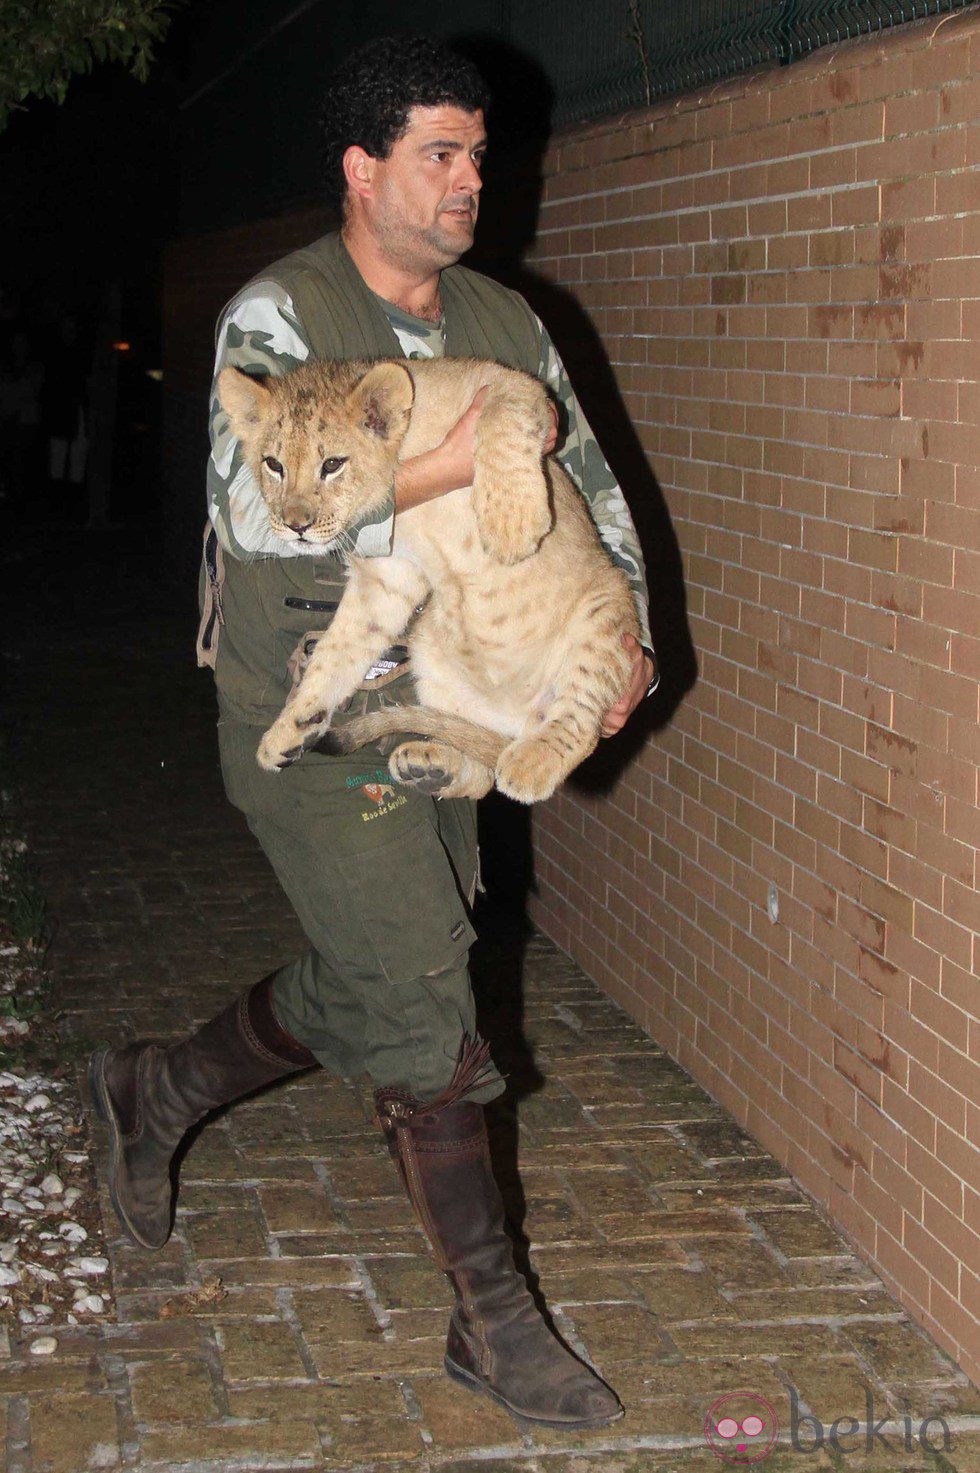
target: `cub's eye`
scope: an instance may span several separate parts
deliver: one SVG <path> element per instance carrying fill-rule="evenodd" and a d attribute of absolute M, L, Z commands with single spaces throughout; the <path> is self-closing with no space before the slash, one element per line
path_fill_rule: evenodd
<path fill-rule="evenodd" d="M 321 467 L 320 478 L 324 479 L 334 474 L 338 471 L 347 463 L 348 457 L 331 457 L 324 460 Z"/>
<path fill-rule="evenodd" d="M 262 458 L 264 466 L 275 476 L 281 478 L 284 474 L 284 467 L 274 456 L 266 456 Z"/>

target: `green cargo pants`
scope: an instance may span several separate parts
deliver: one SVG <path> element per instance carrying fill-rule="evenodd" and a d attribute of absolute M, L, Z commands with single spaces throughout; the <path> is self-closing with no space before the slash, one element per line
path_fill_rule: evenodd
<path fill-rule="evenodd" d="M 259 769 L 255 756 L 262 729 L 222 720 L 218 725 L 222 771 L 228 797 L 244 814 L 296 912 L 310 945 L 309 953 L 278 971 L 274 986 L 275 1009 L 284 1027 L 331 1072 L 351 1076 L 367 1071 L 376 1087 L 397 1086 L 423 1099 L 433 1098 L 449 1082 L 463 1033 L 476 1034 L 475 1010 L 467 963 L 468 950 L 475 936 L 466 911 L 477 881 L 476 805 L 466 800 L 436 800 L 394 785 L 380 752 L 368 747 L 348 758 L 312 753 L 277 775 Z M 484 1102 L 503 1092 L 503 1081 L 496 1070 L 471 1098 Z"/>

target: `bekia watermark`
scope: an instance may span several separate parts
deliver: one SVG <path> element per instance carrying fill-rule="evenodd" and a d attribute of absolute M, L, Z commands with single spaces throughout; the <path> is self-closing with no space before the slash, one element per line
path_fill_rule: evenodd
<path fill-rule="evenodd" d="M 801 1411 L 798 1389 L 790 1385 L 789 1449 L 806 1455 L 818 1452 L 825 1447 L 843 1456 L 853 1452 L 870 1453 L 876 1450 L 911 1453 L 917 1448 L 927 1452 L 950 1452 L 954 1446 L 950 1428 L 944 1417 L 932 1414 L 915 1424 L 911 1416 L 876 1418 L 872 1392 L 865 1387 L 865 1419 L 842 1415 L 828 1425 L 811 1413 Z M 725 1394 L 712 1403 L 705 1418 L 704 1435 L 708 1447 L 722 1462 L 738 1466 L 764 1463 L 779 1441 L 780 1425 L 776 1410 L 766 1398 L 751 1390 L 745 1389 Z"/>

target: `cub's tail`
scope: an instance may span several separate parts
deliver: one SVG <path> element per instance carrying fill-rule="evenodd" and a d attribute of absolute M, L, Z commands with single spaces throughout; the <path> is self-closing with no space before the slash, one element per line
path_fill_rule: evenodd
<path fill-rule="evenodd" d="M 493 770 L 500 756 L 510 739 L 463 718 L 422 706 L 389 707 L 357 718 L 337 728 L 329 730 L 316 744 L 317 750 L 332 754 L 345 754 L 384 737 L 396 734 L 420 736 L 443 742 Z"/>

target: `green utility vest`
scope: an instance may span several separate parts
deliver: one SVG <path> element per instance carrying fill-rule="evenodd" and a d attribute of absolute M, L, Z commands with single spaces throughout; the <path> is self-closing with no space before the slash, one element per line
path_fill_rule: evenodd
<path fill-rule="evenodd" d="M 281 710 L 293 682 L 288 668 L 310 636 L 327 629 L 345 585 L 343 566 L 334 556 L 258 559 L 247 563 L 225 555 L 221 593 L 221 631 L 214 665 L 221 717 L 252 726 L 268 726 Z M 403 357 L 399 342 L 374 294 L 367 288 L 338 234 L 332 234 L 279 260 L 253 280 L 277 282 L 287 291 L 315 357 L 329 360 Z M 536 375 L 539 367 L 540 332 L 533 314 L 520 295 L 470 270 L 456 266 L 443 271 L 440 287 L 446 322 L 445 356 L 485 358 Z M 360 690 L 351 707 L 357 711 L 415 699 L 407 672 Z"/>

